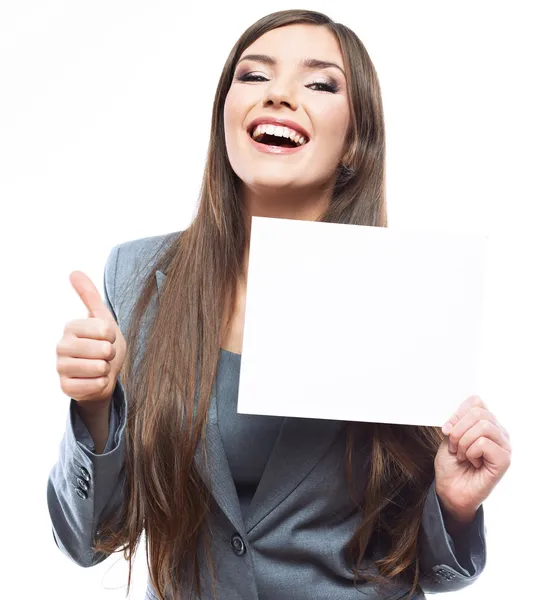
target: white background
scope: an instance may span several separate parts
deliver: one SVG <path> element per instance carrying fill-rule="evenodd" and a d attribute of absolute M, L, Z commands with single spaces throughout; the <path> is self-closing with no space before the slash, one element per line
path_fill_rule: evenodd
<path fill-rule="evenodd" d="M 2 598 L 124 599 L 127 568 L 120 554 L 91 569 L 81 569 L 55 548 L 46 502 L 46 484 L 63 434 L 69 399 L 61 392 L 55 366 L 55 346 L 68 319 L 87 316 L 67 277 L 74 268 L 85 271 L 101 286 L 104 263 L 112 246 L 127 240 L 184 229 L 193 217 L 207 145 L 212 101 L 220 71 L 232 45 L 247 26 L 271 11 L 295 7 L 293 2 L 192 3 L 186 2 L 4 0 L 0 5 L 0 171 L 2 291 L 2 530 Z M 560 294 L 558 290 L 559 105 L 555 2 L 334 2 L 323 0 L 302 7 L 318 9 L 351 27 L 366 44 L 381 80 L 387 132 L 389 226 L 476 231 L 491 237 L 483 362 L 485 401 L 510 432 L 514 448 L 512 467 L 485 504 L 488 535 L 488 566 L 477 584 L 453 597 L 477 599 L 551 597 L 557 572 L 558 499 L 555 493 L 560 386 Z M 142 546 L 135 564 L 133 598 L 144 598 L 146 575 Z"/>

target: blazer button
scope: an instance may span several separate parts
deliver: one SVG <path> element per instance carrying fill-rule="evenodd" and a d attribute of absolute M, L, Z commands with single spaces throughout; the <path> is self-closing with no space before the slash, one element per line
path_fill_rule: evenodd
<path fill-rule="evenodd" d="M 231 546 L 234 553 L 238 556 L 242 556 L 246 551 L 246 547 L 243 540 L 239 534 L 234 534 L 231 539 Z"/>
<path fill-rule="evenodd" d="M 89 484 L 80 477 L 77 477 L 77 482 L 79 487 L 83 490 L 87 492 L 89 488 Z"/>
<path fill-rule="evenodd" d="M 82 465 L 81 467 L 80 465 L 79 470 L 83 478 L 86 482 L 89 482 L 91 478 L 89 473 Z"/>
<path fill-rule="evenodd" d="M 75 491 L 78 496 L 83 499 L 87 499 L 87 495 L 81 488 L 77 487 L 74 487 Z"/>

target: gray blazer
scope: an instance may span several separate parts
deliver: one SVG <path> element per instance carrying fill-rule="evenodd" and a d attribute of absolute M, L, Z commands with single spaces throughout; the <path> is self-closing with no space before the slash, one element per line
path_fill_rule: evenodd
<path fill-rule="evenodd" d="M 216 526 L 212 540 L 218 598 L 227 600 L 342 599 L 382 598 L 381 591 L 394 600 L 405 597 L 408 589 L 404 584 L 389 590 L 372 585 L 354 586 L 352 574 L 344 563 L 343 548 L 358 523 L 345 478 L 343 422 L 317 419 L 286 418 L 245 520 L 242 516 L 236 490 L 227 462 L 216 419 L 215 385 L 210 407 L 207 440 L 209 468 L 206 476 L 200 446 L 196 456 L 197 466 L 212 493 Z M 106 557 L 92 552 L 92 538 L 102 519 L 117 509 L 123 499 L 126 404 L 125 392 L 119 380 L 112 400 L 116 421 L 113 440 L 109 440 L 106 453 L 96 454 L 81 439 L 69 412 L 58 458 L 48 477 L 47 498 L 54 539 L 59 549 L 77 564 L 86 567 L 100 563 Z M 459 539 L 452 539 L 445 529 L 441 510 L 433 481 L 424 510 L 420 537 L 421 585 L 425 592 L 447 592 L 467 587 L 478 578 L 486 563 L 486 531 L 482 506 L 473 523 Z M 157 249 L 171 242 L 181 231 L 126 242 L 112 248 L 105 266 L 104 281 L 105 302 L 111 309 L 125 337 L 136 291 L 132 270 L 139 263 L 149 265 Z M 158 298 L 165 281 L 165 274 L 158 270 L 156 275 Z M 202 598 L 213 598 L 207 577 Z M 146 600 L 157 598 L 149 581 Z M 122 294 L 124 284 L 131 285 L 131 293 Z"/>

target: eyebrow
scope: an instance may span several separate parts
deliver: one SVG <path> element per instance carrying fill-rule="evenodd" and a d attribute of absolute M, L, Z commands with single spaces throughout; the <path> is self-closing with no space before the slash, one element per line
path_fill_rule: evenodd
<path fill-rule="evenodd" d="M 323 69 L 331 67 L 339 69 L 345 77 L 345 71 L 337 64 L 332 62 L 311 58 L 304 58 L 299 63 L 300 67 L 312 69 Z M 245 60 L 250 60 L 260 62 L 274 67 L 278 61 L 273 57 L 261 54 L 248 54 L 239 59 L 238 64 Z"/>

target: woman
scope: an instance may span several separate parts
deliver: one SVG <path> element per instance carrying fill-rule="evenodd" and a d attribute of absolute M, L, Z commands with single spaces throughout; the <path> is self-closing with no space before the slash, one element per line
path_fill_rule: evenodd
<path fill-rule="evenodd" d="M 509 466 L 511 449 L 507 433 L 479 397 L 467 398 L 443 428 L 236 415 L 236 402 L 242 339 L 251 215 L 387 227 L 385 196 L 385 145 L 382 103 L 376 72 L 363 45 L 352 31 L 317 12 L 293 10 L 271 14 L 249 27 L 233 48 L 219 81 L 213 111 L 211 137 L 198 214 L 187 230 L 123 243 L 112 249 L 106 265 L 104 299 L 83 272 L 72 273 L 71 282 L 89 310 L 88 318 L 69 322 L 57 350 L 61 388 L 71 399 L 66 432 L 48 484 L 48 503 L 56 542 L 63 552 L 83 567 L 96 564 L 121 547 L 130 561 L 145 530 L 150 580 L 146 598 L 293 599 L 322 598 L 424 598 L 424 593 L 462 589 L 476 580 L 486 564 L 485 533 L 482 503 Z"/>

